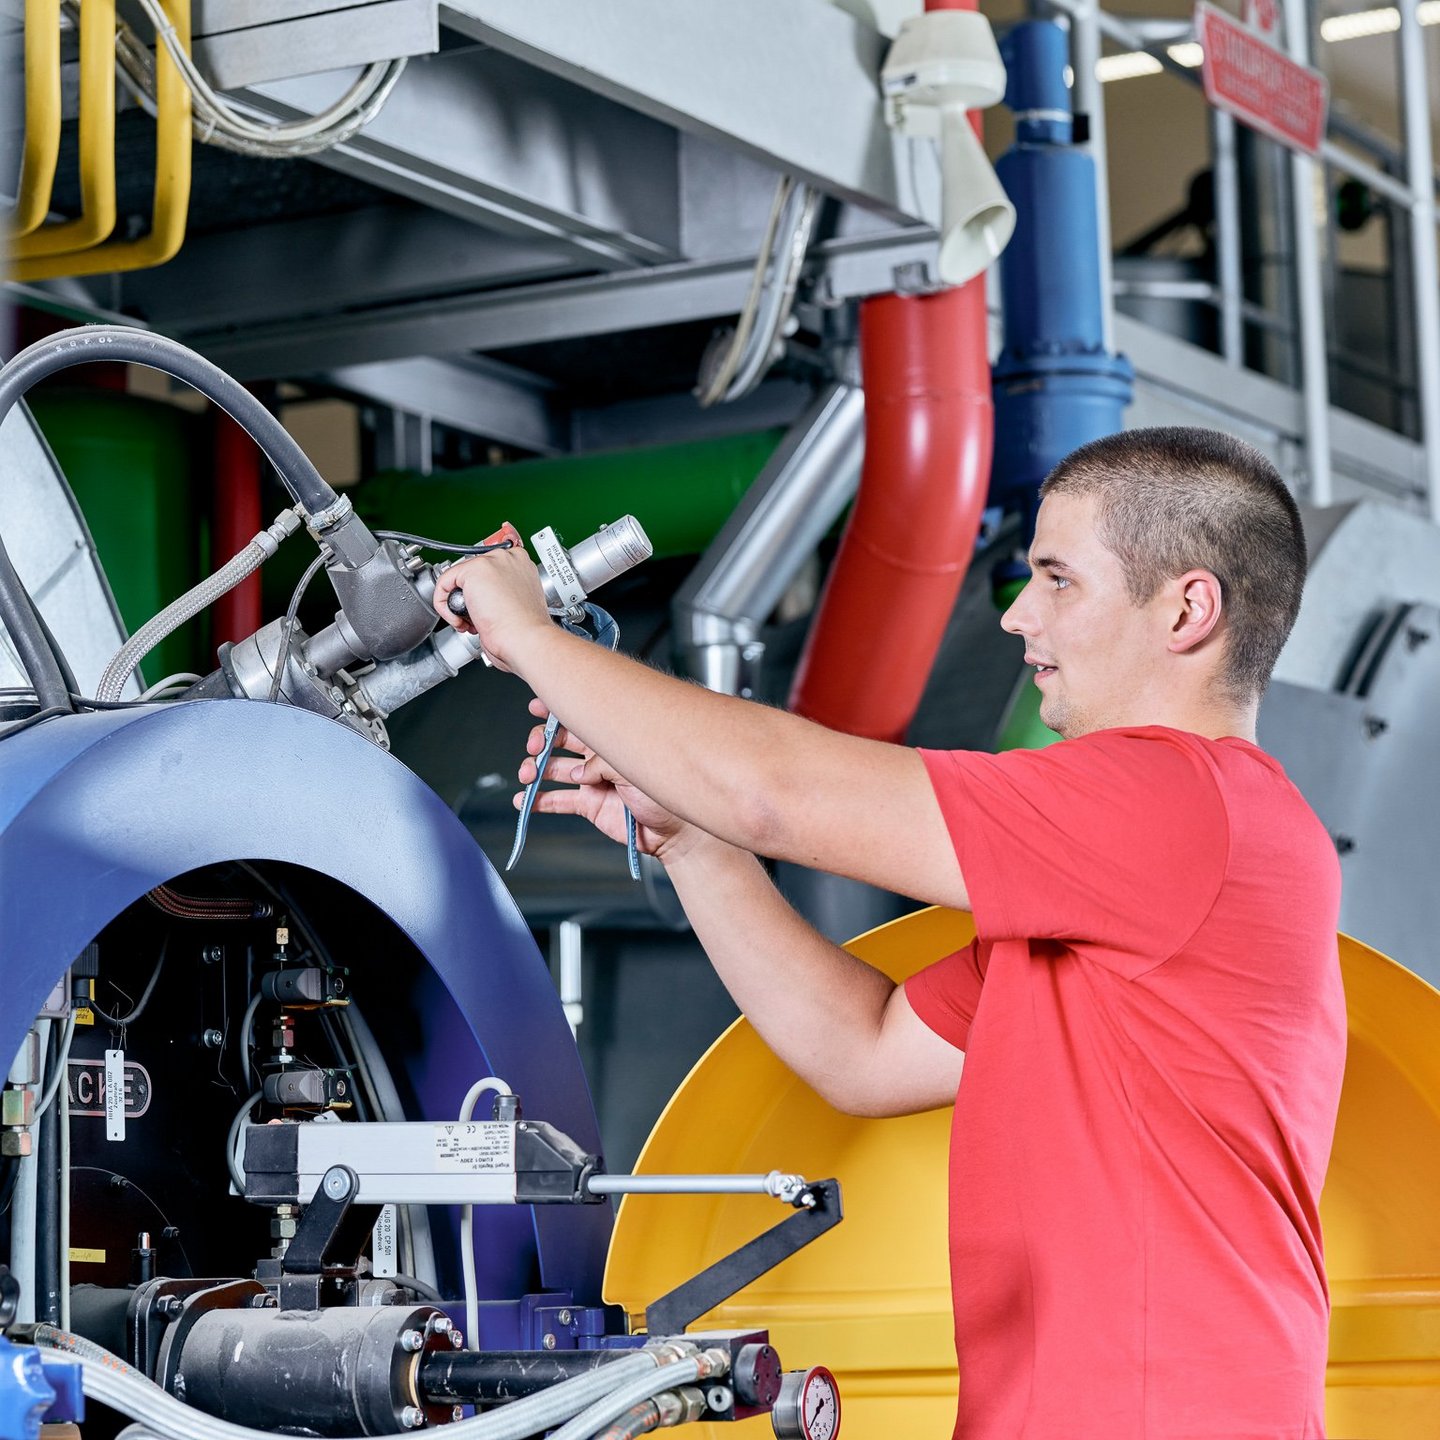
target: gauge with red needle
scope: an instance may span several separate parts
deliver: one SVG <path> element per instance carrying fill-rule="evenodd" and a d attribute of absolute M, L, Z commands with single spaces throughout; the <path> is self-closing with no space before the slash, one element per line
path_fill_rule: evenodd
<path fill-rule="evenodd" d="M 839 1390 L 834 1377 L 826 1367 L 816 1366 L 804 1371 L 787 1372 L 783 1377 L 780 1392 L 772 1412 L 772 1425 L 778 1440 L 838 1440 L 841 1416 Z"/>

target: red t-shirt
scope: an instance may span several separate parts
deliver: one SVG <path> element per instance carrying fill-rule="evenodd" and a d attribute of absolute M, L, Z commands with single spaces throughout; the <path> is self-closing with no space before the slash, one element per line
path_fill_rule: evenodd
<path fill-rule="evenodd" d="M 909 1003 L 931 1029 L 967 1053 L 952 1130 L 950 1228 L 962 1440 L 1308 1440 L 1322 1436 L 1328 1305 L 1318 1210 L 1339 1098 L 1347 1030 L 1336 943 L 1340 873 L 1332 841 L 1275 760 L 1247 742 L 1144 727 L 1106 731 L 1030 753 L 922 752 L 972 900 L 978 940 L 906 982 Z"/>

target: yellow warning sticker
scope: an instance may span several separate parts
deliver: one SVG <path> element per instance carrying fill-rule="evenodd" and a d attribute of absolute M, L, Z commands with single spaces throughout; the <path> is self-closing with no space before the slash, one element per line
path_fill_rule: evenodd
<path fill-rule="evenodd" d="M 94 1263 L 101 1264 L 106 1262 L 106 1251 L 102 1249 L 71 1247 L 70 1252 L 70 1263 Z"/>
<path fill-rule="evenodd" d="M 93 1011 L 87 1007 L 77 1005 L 73 1008 L 76 1026 L 93 1026 L 95 1022 Z"/>

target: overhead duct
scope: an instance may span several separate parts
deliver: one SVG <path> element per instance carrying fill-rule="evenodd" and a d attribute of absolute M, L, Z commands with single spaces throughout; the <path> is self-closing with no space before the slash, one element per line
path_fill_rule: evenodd
<path fill-rule="evenodd" d="M 710 689 L 729 694 L 751 695 L 763 650 L 760 629 L 803 564 L 852 498 L 859 480 L 863 452 L 864 402 L 859 388 L 839 383 L 824 391 L 793 426 L 671 602 L 677 654 L 683 668 Z"/>

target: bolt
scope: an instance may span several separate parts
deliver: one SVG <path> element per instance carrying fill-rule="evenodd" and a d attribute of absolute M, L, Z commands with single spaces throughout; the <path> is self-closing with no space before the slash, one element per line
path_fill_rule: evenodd
<path fill-rule="evenodd" d="M 1367 737 L 1373 739 L 1385 733 L 1389 727 L 1389 722 L 1382 717 L 1371 715 L 1365 717 L 1364 724 Z"/>
<path fill-rule="evenodd" d="M 430 1323 L 430 1328 L 433 1333 L 445 1334 L 451 1331 L 452 1327 L 452 1322 L 445 1315 L 440 1315 L 433 1318 Z"/>
<path fill-rule="evenodd" d="M 464 1417 L 464 1407 L 460 1405 L 456 1405 L 452 1407 L 451 1418 L 453 1422 L 460 1422 Z"/>
<path fill-rule="evenodd" d="M 323 1187 L 326 1195 L 333 1200 L 339 1200 L 344 1198 L 351 1192 L 351 1182 L 349 1176 L 341 1169 L 337 1167 L 327 1172 L 324 1178 Z"/>
<path fill-rule="evenodd" d="M 201 1037 L 201 1044 L 208 1049 L 219 1049 L 223 1043 L 224 1035 L 220 1029 L 211 1027 L 204 1030 Z"/>
<path fill-rule="evenodd" d="M 206 964 L 215 964 L 220 962 L 223 957 L 223 948 L 215 945 L 204 949 L 202 957 Z"/>
<path fill-rule="evenodd" d="M 347 1084 L 343 1079 L 337 1081 L 335 1087 L 335 1092 L 338 1097 L 343 1097 L 347 1092 Z"/>
<path fill-rule="evenodd" d="M 557 1318 L 559 1324 L 569 1326 L 572 1322 L 572 1312 L 567 1308 L 562 1308 L 558 1313 Z"/>
<path fill-rule="evenodd" d="M 402 1350 L 408 1353 L 415 1353 L 424 1347 L 424 1337 L 421 1331 L 416 1329 L 408 1329 L 402 1332 L 399 1342 Z"/>
<path fill-rule="evenodd" d="M 1412 652 L 1429 642 L 1432 637 L 1430 632 L 1414 627 L 1408 627 L 1406 633 L 1406 639 L 1408 647 Z"/>
<path fill-rule="evenodd" d="M 156 1303 L 156 1310 L 158 1314 L 168 1319 L 178 1316 L 183 1306 L 182 1300 L 177 1296 L 170 1295 L 160 1298 Z"/>
<path fill-rule="evenodd" d="M 402 1409 L 400 1416 L 400 1422 L 403 1428 L 408 1429 L 421 1428 L 425 1423 L 424 1411 L 417 1406 L 407 1406 Z"/>
<path fill-rule="evenodd" d="M 708 1408 L 714 1412 L 722 1414 L 727 1412 L 731 1409 L 733 1402 L 732 1392 L 726 1386 L 716 1385 L 709 1387 L 705 1395 L 705 1401 Z"/>
<path fill-rule="evenodd" d="M 543 1337 L 543 1348 L 547 1350 L 555 1350 L 557 1343 L 556 1336 L 552 1333 L 546 1333 Z"/>
<path fill-rule="evenodd" d="M 449 1333 L 451 1345 L 453 1349 L 461 1349 L 464 1345 L 464 1337 L 462 1332 L 457 1329 L 452 1328 Z"/>
<path fill-rule="evenodd" d="M 1354 851 L 1357 843 L 1353 837 L 1343 834 L 1335 834 L 1333 839 L 1337 852 L 1341 857 Z"/>

